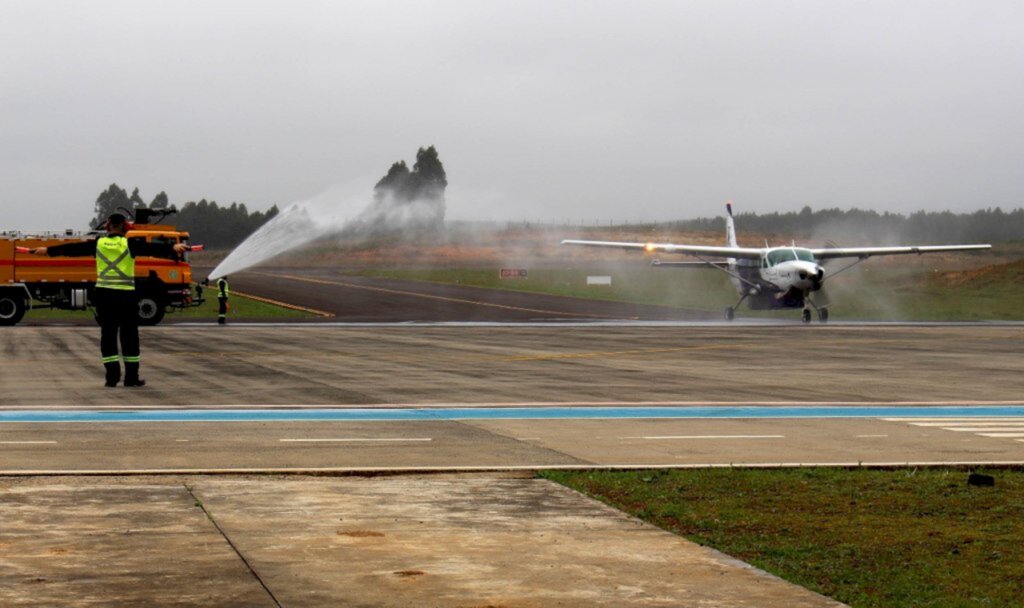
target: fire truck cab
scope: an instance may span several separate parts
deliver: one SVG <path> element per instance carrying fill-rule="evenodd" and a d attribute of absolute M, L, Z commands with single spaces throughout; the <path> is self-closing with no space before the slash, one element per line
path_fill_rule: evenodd
<path fill-rule="evenodd" d="M 53 308 L 69 310 L 85 310 L 92 304 L 96 278 L 96 263 L 93 257 L 48 257 L 19 252 L 19 248 L 47 247 L 97 238 L 105 233 L 100 231 L 78 232 L 69 230 L 62 233 L 27 234 L 14 231 L 0 233 L 0 325 L 16 325 L 30 309 Z M 139 322 L 143 325 L 155 325 L 162 320 L 166 312 L 202 304 L 202 298 L 193 298 L 191 269 L 186 252 L 175 260 L 139 256 L 135 262 L 135 287 L 139 297 Z M 127 234 L 128 239 L 144 239 L 151 242 L 187 243 L 190 234 L 168 224 L 148 223 L 154 214 L 149 209 L 135 209 L 136 221 Z M 171 212 L 160 210 L 160 219 Z"/>

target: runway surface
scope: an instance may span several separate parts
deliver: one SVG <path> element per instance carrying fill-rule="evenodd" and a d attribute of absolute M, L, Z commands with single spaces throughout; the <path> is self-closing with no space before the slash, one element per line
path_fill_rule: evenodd
<path fill-rule="evenodd" d="M 832 606 L 836 603 L 650 526 L 532 475 L 536 469 L 835 465 L 847 466 L 1024 464 L 1024 325 L 802 325 L 794 320 L 727 325 L 681 311 L 476 290 L 344 279 L 324 273 L 264 281 L 262 295 L 335 312 L 330 320 L 296 324 L 168 324 L 142 330 L 144 389 L 103 388 L 95 326 L 22 326 L 0 330 L 0 502 L 3 512 L 0 602 L 11 605 L 351 605 Z M 245 274 L 232 282 L 243 290 Z"/>
<path fill-rule="evenodd" d="M 1024 444 L 1011 434 L 1020 433 L 1024 326 L 768 326 L 610 325 L 360 326 L 298 324 L 283 326 L 170 326 L 144 329 L 144 371 L 152 384 L 139 390 L 101 388 L 93 328 L 19 327 L 3 333 L 5 350 L 18 354 L 0 363 L 0 447 L 6 472 L 335 471 L 498 470 L 560 466 L 693 466 L 806 464 L 1007 463 L 1024 462 Z M 949 420 L 945 426 L 919 426 L 903 419 Z M 988 431 L 956 431 L 979 423 Z"/>
<path fill-rule="evenodd" d="M 554 296 L 542 294 L 413 281 L 352 276 L 328 269 L 246 271 L 231 277 L 232 289 L 332 314 L 335 320 L 347 322 L 514 322 L 630 320 L 719 320 L 722 314 L 705 311 L 682 310 L 677 308 Z"/>

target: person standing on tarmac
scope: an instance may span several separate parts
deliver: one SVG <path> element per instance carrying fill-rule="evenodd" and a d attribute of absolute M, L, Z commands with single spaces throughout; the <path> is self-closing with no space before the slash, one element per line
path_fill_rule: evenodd
<path fill-rule="evenodd" d="M 229 291 L 228 276 L 223 276 L 217 280 L 218 294 L 218 303 L 219 307 L 218 312 L 218 324 L 226 324 L 226 316 L 228 308 Z"/>
<path fill-rule="evenodd" d="M 41 255 L 78 257 L 95 256 L 97 273 L 93 299 L 101 330 L 100 349 L 106 373 L 105 387 L 115 387 L 122 378 L 118 352 L 118 338 L 124 362 L 124 387 L 142 387 L 146 381 L 139 376 L 140 350 L 138 327 L 138 296 L 135 290 L 135 257 L 146 256 L 174 259 L 189 248 L 186 244 L 150 243 L 141 238 L 127 239 L 128 224 L 124 215 L 116 213 L 109 217 L 105 225 L 107 234 L 94 240 L 48 247 L 33 248 L 30 253 Z"/>

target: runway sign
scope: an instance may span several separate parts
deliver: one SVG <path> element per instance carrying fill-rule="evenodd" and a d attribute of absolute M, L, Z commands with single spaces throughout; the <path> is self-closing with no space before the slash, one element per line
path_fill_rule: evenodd
<path fill-rule="evenodd" d="M 612 276 L 587 276 L 587 285 L 606 285 L 610 286 L 612 283 Z"/>
<path fill-rule="evenodd" d="M 500 279 L 523 278 L 527 278 L 527 269 L 504 268 L 500 268 Z"/>

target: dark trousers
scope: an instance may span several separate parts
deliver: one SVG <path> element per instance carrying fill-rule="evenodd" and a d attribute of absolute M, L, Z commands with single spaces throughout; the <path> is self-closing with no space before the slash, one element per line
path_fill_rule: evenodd
<path fill-rule="evenodd" d="M 124 290 L 97 288 L 94 294 L 94 303 L 101 329 L 100 347 L 102 356 L 106 359 L 118 356 L 118 341 L 120 341 L 121 355 L 126 359 L 126 370 L 133 367 L 137 374 L 140 349 L 138 326 L 138 294 L 133 290 Z M 136 364 L 130 367 L 129 362 Z"/>
<path fill-rule="evenodd" d="M 223 297 L 218 297 L 218 322 L 222 324 L 226 322 L 227 304 L 229 298 Z"/>

